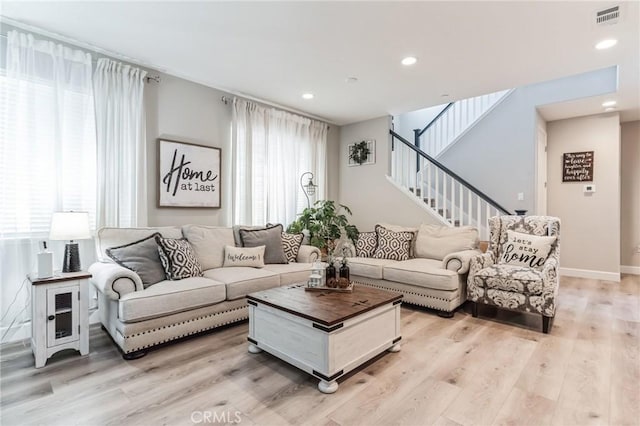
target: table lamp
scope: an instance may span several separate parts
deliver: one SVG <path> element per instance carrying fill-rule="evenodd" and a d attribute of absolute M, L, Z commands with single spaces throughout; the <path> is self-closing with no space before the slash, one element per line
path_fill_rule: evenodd
<path fill-rule="evenodd" d="M 73 240 L 87 239 L 91 238 L 89 226 L 89 216 L 87 212 L 68 212 L 55 212 L 52 217 L 49 240 L 68 240 L 65 249 L 62 272 L 77 272 L 81 270 L 79 251 L 78 243 Z"/>

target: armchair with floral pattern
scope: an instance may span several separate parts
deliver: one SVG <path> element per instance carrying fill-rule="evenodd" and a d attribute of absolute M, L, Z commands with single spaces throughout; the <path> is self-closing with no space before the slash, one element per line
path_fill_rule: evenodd
<path fill-rule="evenodd" d="M 467 283 L 467 299 L 473 303 L 472 309 L 474 318 L 478 315 L 478 303 L 491 305 L 510 310 L 541 314 L 543 322 L 543 333 L 548 333 L 555 315 L 557 294 L 559 285 L 558 274 L 560 242 L 559 238 L 560 218 L 547 216 L 497 216 L 489 219 L 490 235 L 490 243 L 487 252 L 471 259 Z M 507 239 L 507 230 L 539 236 L 556 236 L 555 241 L 544 264 L 539 269 L 500 263 L 503 246 Z"/>

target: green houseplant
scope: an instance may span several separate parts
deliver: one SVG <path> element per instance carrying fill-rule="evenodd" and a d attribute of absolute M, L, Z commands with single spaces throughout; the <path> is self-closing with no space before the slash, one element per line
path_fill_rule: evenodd
<path fill-rule="evenodd" d="M 352 215 L 351 209 L 344 205 L 336 205 L 334 201 L 326 200 L 318 200 L 313 207 L 305 208 L 299 218 L 288 226 L 287 232 L 292 233 L 301 233 L 306 230 L 309 232 L 310 244 L 328 252 L 333 249 L 333 242 L 340 237 L 343 229 L 348 237 L 355 245 L 359 232 L 356 226 L 349 224 L 348 217 L 344 214 Z"/>

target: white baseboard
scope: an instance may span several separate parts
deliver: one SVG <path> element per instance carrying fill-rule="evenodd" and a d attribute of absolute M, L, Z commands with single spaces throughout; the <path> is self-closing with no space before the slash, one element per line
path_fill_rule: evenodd
<path fill-rule="evenodd" d="M 568 268 L 560 267 L 559 272 L 561 276 L 567 276 L 574 277 L 595 279 L 609 281 L 620 282 L 620 273 L 609 272 L 593 270 L 578 269 L 572 268 Z"/>
<path fill-rule="evenodd" d="M 640 275 L 640 266 L 631 266 L 621 265 L 620 268 L 620 272 L 623 273 L 627 274 Z"/>

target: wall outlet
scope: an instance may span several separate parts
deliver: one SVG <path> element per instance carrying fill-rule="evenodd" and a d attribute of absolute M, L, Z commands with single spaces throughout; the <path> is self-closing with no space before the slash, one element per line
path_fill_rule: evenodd
<path fill-rule="evenodd" d="M 520 201 L 524 201 L 524 194 L 523 192 L 519 192 L 517 195 L 517 200 Z"/>

